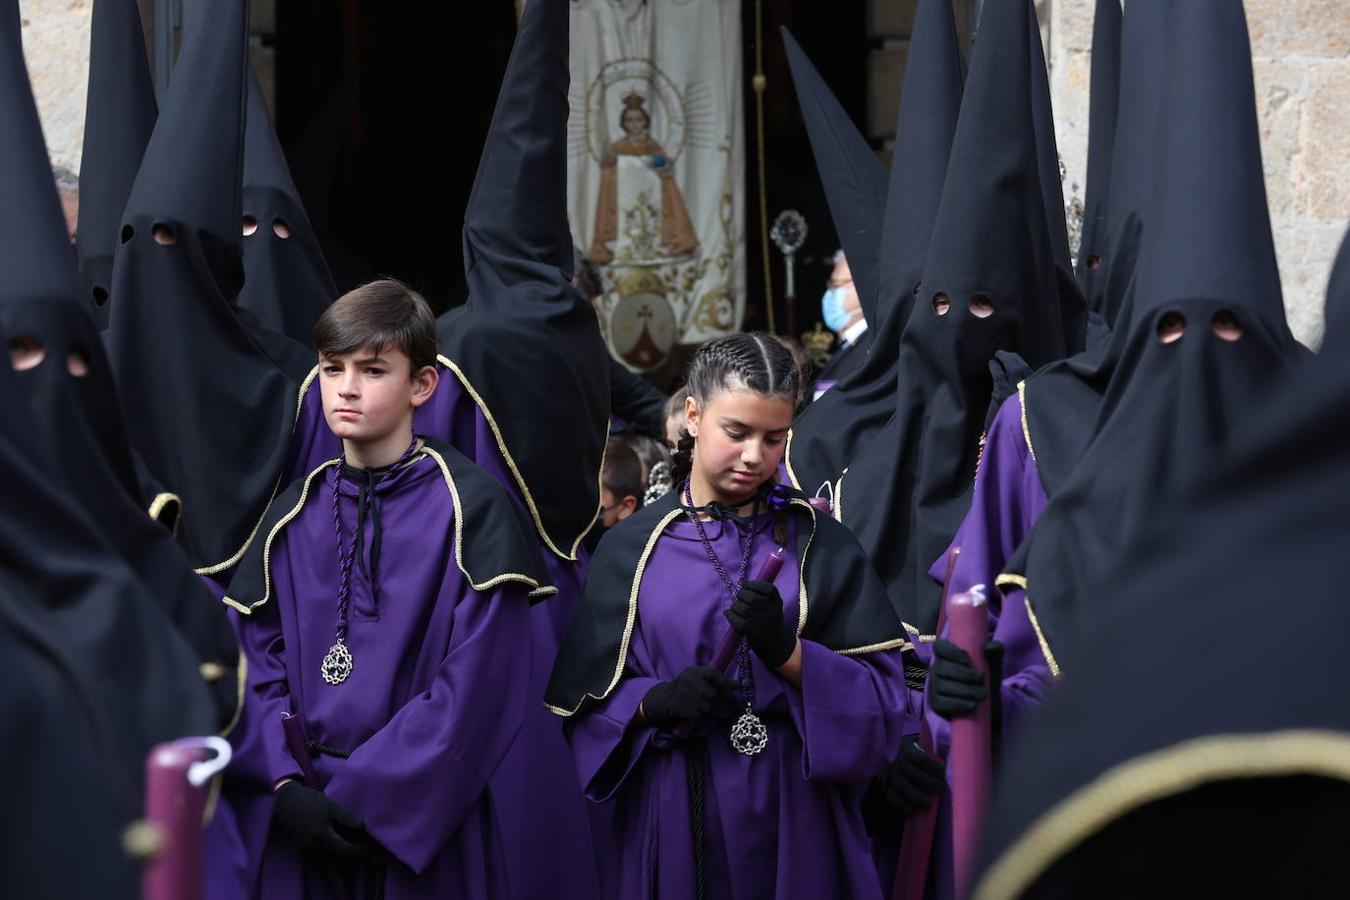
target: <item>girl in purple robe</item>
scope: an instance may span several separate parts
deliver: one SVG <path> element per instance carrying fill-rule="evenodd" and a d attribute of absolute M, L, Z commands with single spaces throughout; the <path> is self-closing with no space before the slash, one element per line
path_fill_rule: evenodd
<path fill-rule="evenodd" d="M 323 406 L 328 425 L 342 441 L 342 455 L 317 467 L 274 500 L 225 600 L 242 614 L 240 633 L 248 657 L 251 728 L 237 763 L 247 774 L 274 785 L 274 811 L 254 895 L 263 898 L 499 898 L 510 893 L 488 782 L 523 723 L 529 701 L 528 605 L 547 593 L 529 524 L 497 481 L 446 444 L 413 435 L 413 414 L 436 390 L 434 319 L 424 301 L 401 284 L 384 280 L 351 292 L 325 312 L 316 330 Z"/>
<path fill-rule="evenodd" d="M 568 627 L 546 695 L 546 706 L 563 718 L 588 798 L 613 806 L 612 865 L 602 876 L 604 896 L 623 898 L 697 898 L 880 897 L 860 808 L 861 787 L 896 755 L 906 708 L 899 653 L 905 639 L 879 581 L 849 532 L 774 480 L 799 389 L 799 375 L 789 352 L 767 335 L 737 334 L 704 344 L 691 365 L 676 490 L 615 526 L 599 544 L 580 609 Z M 746 580 L 775 552 L 787 560 L 771 581 Z"/>

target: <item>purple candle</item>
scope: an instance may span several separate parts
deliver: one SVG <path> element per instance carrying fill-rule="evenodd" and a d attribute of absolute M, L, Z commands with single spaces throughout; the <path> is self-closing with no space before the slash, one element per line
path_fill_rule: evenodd
<path fill-rule="evenodd" d="M 991 789 L 992 769 L 990 706 L 986 698 L 972 714 L 955 717 L 951 722 L 950 769 L 950 788 L 952 801 L 953 858 L 957 897 L 964 896 L 974 864 Z M 989 673 L 984 651 L 988 638 L 988 609 L 983 586 L 979 585 L 970 591 L 952 596 L 948 612 L 951 641 L 968 653 L 972 665 L 980 671 L 989 690 L 996 690 L 999 686 L 989 685 Z"/>
<path fill-rule="evenodd" d="M 146 820 L 163 840 L 163 845 L 146 864 L 142 876 L 142 900 L 201 900 L 203 884 L 202 857 L 203 820 L 209 782 L 230 760 L 229 744 L 218 738 L 187 738 L 154 746 L 146 760 Z M 217 757 L 208 761 L 212 749 Z"/>

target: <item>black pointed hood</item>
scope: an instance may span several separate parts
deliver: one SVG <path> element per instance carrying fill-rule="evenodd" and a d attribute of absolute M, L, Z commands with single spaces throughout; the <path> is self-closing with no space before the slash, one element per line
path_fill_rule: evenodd
<path fill-rule="evenodd" d="M 870 320 L 869 330 L 874 336 L 866 361 L 809 406 L 793 426 L 786 461 L 794 485 L 812 494 L 823 482 L 836 480 L 860 448 L 864 447 L 894 413 L 900 335 L 909 316 L 922 270 L 947 168 L 961 100 L 963 67 L 950 0 L 920 0 L 915 16 L 898 115 L 895 144 L 879 244 L 877 294 L 878 319 Z"/>
<path fill-rule="evenodd" d="M 525 10 L 498 99 L 466 213 L 463 238 L 469 298 L 464 308 L 438 321 L 441 352 L 497 431 L 499 448 L 509 463 L 544 543 L 556 554 L 571 559 L 598 512 L 600 470 L 609 413 L 608 357 L 593 308 L 571 285 L 573 250 L 566 210 L 566 155 L 569 5 L 567 0 L 531 0 Z"/>
<path fill-rule="evenodd" d="M 1343 511 L 1350 484 L 1342 432 L 1350 410 L 1350 330 L 1341 318 L 1329 321 L 1323 352 L 1239 424 L 1230 460 L 1206 476 L 1203 483 L 1169 500 L 1087 589 L 1101 600 L 1082 624 L 1075 667 L 1027 728 L 1004 767 L 975 898 L 1045 897 L 1329 895 L 1339 890 L 1344 827 L 1350 764 L 1350 683 L 1339 674 L 1350 610 L 1333 587 L 1350 579 L 1350 523 Z M 1350 285 L 1336 278 L 1328 290 L 1328 307 L 1350 303 Z M 1236 858 L 1261 858 L 1260 867 L 1230 865 Z M 1271 634 L 1297 630 L 1297 639 L 1271 641 Z M 1253 663 L 1279 677 L 1253 677 Z M 1215 30 L 1239 10 L 1209 20 Z M 1251 827 L 1280 818 L 1278 829 Z M 1204 883 L 1181 882 L 1188 871 Z"/>
<path fill-rule="evenodd" d="M 1291 372 L 1302 356 L 1285 320 L 1266 200 L 1247 31 L 1240 0 L 1219 0 L 1204 4 L 1168 4 L 1166 26 L 1173 39 L 1167 59 L 1156 177 L 1126 321 L 1116 324 L 1107 353 L 1111 374 L 1094 431 L 1083 455 L 1008 568 L 1023 581 L 1053 668 L 1074 656 L 1075 621 L 1096 602 L 1086 585 L 1118 558 L 1122 539 L 1151 522 L 1158 509 L 1197 483 L 1222 462 L 1253 403 Z M 1179 339 L 1165 344 L 1159 335 L 1178 319 L 1185 327 Z M 1242 332 L 1236 340 L 1225 340 L 1225 320 L 1235 320 Z"/>
<path fill-rule="evenodd" d="M 247 0 L 216 0 L 187 6 L 182 47 L 163 106 L 125 213 L 114 269 L 114 304 L 105 340 L 121 394 L 130 438 L 154 478 L 183 499 L 180 538 L 193 565 L 207 570 L 237 556 L 266 505 L 282 467 L 297 403 L 296 390 L 315 360 L 312 353 L 263 328 L 232 303 L 242 279 L 240 193 L 247 63 Z"/>
<path fill-rule="evenodd" d="M 130 568 L 151 601 L 192 647 L 199 661 L 231 669 L 238 654 L 231 627 L 167 531 L 148 515 L 152 498 L 143 498 L 108 359 L 81 293 L 69 245 L 21 55 L 5 52 L 0 93 L 8 126 L 0 136 L 0 169 L 8 180 L 0 196 L 0 268 L 9 274 L 0 287 L 0 332 L 12 339 L 26 339 L 41 347 L 41 360 L 14 373 L 14 386 L 25 403 L 34 440 L 68 492 L 68 497 Z M 235 714 L 236 686 L 227 681 L 226 706 L 217 725 L 223 725 Z"/>
<path fill-rule="evenodd" d="M 1324 311 L 1325 327 L 1324 331 L 1328 334 L 1337 329 L 1345 327 L 1343 323 L 1350 323 L 1350 236 L 1343 240 L 1330 274 L 1327 292 L 1327 299 Z"/>
<path fill-rule="evenodd" d="M 1119 0 L 1097 0 L 1094 15 L 1091 61 L 1088 148 L 1084 216 L 1077 262 L 1077 275 L 1086 295 L 1090 310 L 1099 310 L 1102 285 L 1101 267 L 1113 150 L 1119 105 L 1121 49 L 1121 8 Z"/>
<path fill-rule="evenodd" d="M 124 210 L 156 119 L 157 109 L 137 0 L 97 0 L 92 13 L 89 76 L 80 178 L 80 204 L 77 243 L 83 289 L 82 300 L 88 304 L 98 328 L 105 328 L 108 321 L 113 261 Z"/>
<path fill-rule="evenodd" d="M 968 506 L 986 413 L 996 393 L 995 353 L 1012 350 L 1035 366 L 1079 350 L 1083 338 L 1065 327 L 1081 310 L 1081 296 L 1061 276 L 1041 179 L 1034 92 L 1043 87 L 1027 21 L 1034 18 L 1029 2 L 986 3 L 917 299 L 902 339 L 895 417 L 855 460 L 841 480 L 837 501 L 842 522 L 852 527 L 876 565 L 907 628 L 924 635 L 934 634 L 940 590 L 926 574 L 930 564 L 945 550 Z M 987 318 L 975 314 L 992 308 Z"/>
<path fill-rule="evenodd" d="M 1156 165 L 1162 160 L 1158 150 L 1159 118 L 1165 86 L 1165 67 L 1159 63 L 1176 37 L 1167 31 L 1168 0 L 1133 0 L 1127 4 L 1122 17 L 1118 106 L 1107 191 L 1110 202 L 1098 248 L 1102 259 L 1096 279 L 1096 310 L 1112 325 L 1129 314 L 1122 315 L 1141 248 L 1147 211 L 1151 201 Z"/>
<path fill-rule="evenodd" d="M 0 365 L 0 478 L 6 486 L 0 517 L 0 600 L 7 612 L 47 635 L 68 652 L 67 662 L 86 691 L 86 706 L 101 723 L 118 779 L 134 798 L 144 770 L 145 755 L 154 741 L 212 731 L 211 707 L 193 655 L 160 607 L 78 505 L 76 491 L 63 466 L 54 465 L 40 429 L 33 429 L 31 410 L 16 373 Z M 80 291 L 24 62 L 17 3 L 0 3 L 0 119 L 7 124 L 0 137 L 0 268 L 7 274 L 0 286 L 0 309 L 5 315 L 21 306 L 50 310 L 62 308 L 87 317 L 75 300 Z M 38 368 L 67 365 L 64 348 L 48 347 Z M 9 335 L 0 328 L 0 345 L 12 337 L 37 337 L 31 334 Z"/>
<path fill-rule="evenodd" d="M 322 312 L 337 296 L 336 288 L 278 140 L 256 75 L 250 71 L 242 194 L 243 202 L 243 236 L 245 280 L 236 305 L 253 313 L 264 327 L 286 335 L 305 346 L 312 345 L 315 325 Z"/>
<path fill-rule="evenodd" d="M 847 260 L 865 319 L 871 327 L 879 322 L 877 298 L 880 235 L 885 211 L 887 184 L 886 172 L 875 152 L 846 113 L 790 32 L 784 27 L 781 32 L 805 125 L 837 234 Z"/>

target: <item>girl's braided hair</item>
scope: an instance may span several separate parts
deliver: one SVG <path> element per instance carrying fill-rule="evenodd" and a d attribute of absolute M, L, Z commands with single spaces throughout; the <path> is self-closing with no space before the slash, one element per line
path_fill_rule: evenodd
<path fill-rule="evenodd" d="M 710 398 L 721 391 L 747 389 L 759 394 L 787 399 L 795 408 L 801 394 L 802 372 L 793 354 L 776 337 L 758 332 L 732 334 L 707 341 L 699 348 L 690 364 L 687 379 L 688 394 L 702 407 Z M 692 470 L 692 456 L 695 440 L 682 425 L 679 439 L 673 456 L 674 484 L 678 490 Z M 779 521 L 777 531 L 781 531 L 783 523 Z"/>

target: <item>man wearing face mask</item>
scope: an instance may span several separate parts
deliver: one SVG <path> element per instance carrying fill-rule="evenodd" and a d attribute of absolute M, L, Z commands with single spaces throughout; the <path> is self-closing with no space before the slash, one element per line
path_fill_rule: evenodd
<path fill-rule="evenodd" d="M 834 257 L 834 266 L 821 304 L 823 324 L 838 336 L 839 343 L 826 364 L 818 375 L 814 392 L 817 397 L 859 365 L 866 357 L 867 341 L 864 340 L 868 327 L 844 250 L 839 250 Z"/>

